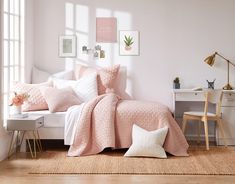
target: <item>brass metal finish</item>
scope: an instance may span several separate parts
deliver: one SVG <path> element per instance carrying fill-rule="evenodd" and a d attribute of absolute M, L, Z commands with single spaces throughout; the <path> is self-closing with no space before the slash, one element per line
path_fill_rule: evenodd
<path fill-rule="evenodd" d="M 227 62 L 227 84 L 222 88 L 225 90 L 231 90 L 235 89 L 230 85 L 230 78 L 229 80 L 230 75 L 229 74 L 230 70 L 229 68 L 230 64 L 234 66 L 235 66 L 235 64 L 231 62 L 231 61 L 227 59 L 223 56 L 216 52 L 215 53 L 207 57 L 204 61 L 205 62 L 209 65 L 212 66 L 214 65 L 216 56 L 219 56 L 220 57 Z"/>

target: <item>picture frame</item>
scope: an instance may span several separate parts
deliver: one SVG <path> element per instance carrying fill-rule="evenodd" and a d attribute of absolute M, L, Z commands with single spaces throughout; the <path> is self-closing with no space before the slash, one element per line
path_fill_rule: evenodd
<path fill-rule="evenodd" d="M 140 47 L 139 43 L 140 37 L 139 31 L 124 30 L 120 30 L 122 31 L 119 31 L 119 55 L 124 56 L 139 56 L 140 54 Z"/>
<path fill-rule="evenodd" d="M 96 17 L 96 42 L 99 43 L 116 43 L 117 41 L 117 19 L 114 17 Z"/>
<path fill-rule="evenodd" d="M 68 58 L 73 58 L 77 56 L 77 37 L 74 35 L 61 35 L 63 36 L 59 36 L 59 57 Z"/>

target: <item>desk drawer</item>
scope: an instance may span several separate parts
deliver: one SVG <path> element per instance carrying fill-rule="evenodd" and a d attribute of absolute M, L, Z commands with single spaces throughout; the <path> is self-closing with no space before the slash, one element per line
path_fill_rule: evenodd
<path fill-rule="evenodd" d="M 223 95 L 222 106 L 235 106 L 235 93 L 229 92 L 225 92 Z"/>
<path fill-rule="evenodd" d="M 175 93 L 175 101 L 204 101 L 205 99 L 205 97 L 204 92 L 200 91 L 198 92 L 190 92 L 186 93 L 182 92 L 183 93 L 179 92 Z"/>

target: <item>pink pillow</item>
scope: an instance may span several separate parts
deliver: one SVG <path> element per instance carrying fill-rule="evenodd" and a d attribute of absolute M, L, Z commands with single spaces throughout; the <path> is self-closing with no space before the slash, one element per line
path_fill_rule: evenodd
<path fill-rule="evenodd" d="M 82 77 L 91 73 L 97 72 L 98 73 L 97 77 L 98 93 L 100 95 L 111 92 L 114 92 L 114 85 L 116 81 L 117 76 L 119 71 L 120 65 L 116 65 L 112 67 L 103 68 L 99 69 L 96 70 L 96 69 L 78 64 L 77 64 L 75 68 L 75 76 L 76 80 L 80 79 Z"/>
<path fill-rule="evenodd" d="M 49 111 L 53 113 L 56 112 L 63 112 L 67 111 L 68 108 L 74 105 L 78 105 L 82 103 L 82 102 L 76 95 L 71 87 L 59 89 L 50 87 L 41 87 L 40 89 L 48 105 L 49 109 Z"/>
<path fill-rule="evenodd" d="M 48 106 L 44 98 L 41 93 L 39 88 L 43 86 L 45 87 L 49 87 L 52 86 L 52 82 L 48 82 L 37 84 L 29 84 L 17 82 L 15 83 L 14 83 L 12 91 L 19 93 L 28 93 L 29 97 L 29 98 L 23 105 L 23 111 L 29 111 L 44 110 L 48 109 Z"/>

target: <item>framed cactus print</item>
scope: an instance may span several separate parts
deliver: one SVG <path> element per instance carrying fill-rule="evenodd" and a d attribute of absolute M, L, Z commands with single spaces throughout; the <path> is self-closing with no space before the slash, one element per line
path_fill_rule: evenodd
<path fill-rule="evenodd" d="M 138 56 L 140 54 L 139 47 L 139 31 L 119 31 L 119 49 L 120 55 L 127 56 Z"/>

